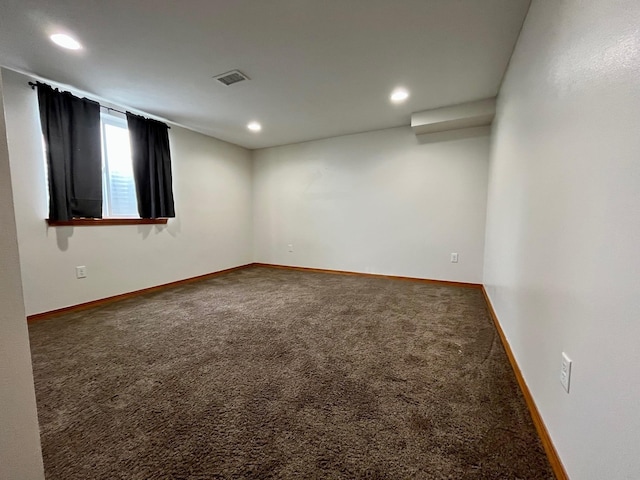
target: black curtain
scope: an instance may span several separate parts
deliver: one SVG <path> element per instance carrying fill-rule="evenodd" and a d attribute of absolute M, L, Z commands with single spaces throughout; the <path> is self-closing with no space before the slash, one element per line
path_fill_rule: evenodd
<path fill-rule="evenodd" d="M 161 122 L 144 118 L 127 112 L 127 117 L 130 139 L 134 178 L 135 178 L 139 214 L 141 218 L 158 218 L 175 217 L 172 183 L 171 162 L 167 125 Z"/>
<path fill-rule="evenodd" d="M 39 82 L 37 85 L 41 124 L 45 142 L 49 176 L 49 190 L 50 196 L 49 219 L 63 221 L 77 217 L 102 218 L 102 167 L 101 150 L 100 105 L 92 100 L 78 98 L 67 92 L 61 92 Z"/>

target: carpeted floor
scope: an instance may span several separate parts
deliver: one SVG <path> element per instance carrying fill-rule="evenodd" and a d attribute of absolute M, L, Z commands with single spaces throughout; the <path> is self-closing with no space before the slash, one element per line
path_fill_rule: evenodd
<path fill-rule="evenodd" d="M 437 286 L 424 283 L 252 267 L 205 281 L 31 324 L 30 333 L 45 467 L 48 480 L 141 479 L 553 479 L 552 474 L 499 339 L 488 316 L 480 290 Z"/>

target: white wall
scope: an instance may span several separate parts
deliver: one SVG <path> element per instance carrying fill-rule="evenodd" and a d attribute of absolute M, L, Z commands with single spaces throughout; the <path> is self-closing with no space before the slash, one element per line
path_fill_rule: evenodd
<path fill-rule="evenodd" d="M 3 82 L 0 74 L 0 479 L 40 480 L 44 478 L 39 435 L 29 344 L 22 291 L 15 219 L 14 215 L 10 169 L 3 104 Z"/>
<path fill-rule="evenodd" d="M 416 137 L 409 126 L 254 151 L 254 259 L 258 262 L 479 283 L 482 277 L 489 141 L 488 129 L 475 129 L 462 135 L 440 134 Z M 459 252 L 459 264 L 450 263 L 451 252 Z M 294 252 L 288 252 L 288 244 L 294 244 Z"/>
<path fill-rule="evenodd" d="M 28 77 L 4 69 L 8 137 L 18 235 L 27 315 L 38 313 L 246 264 L 252 262 L 251 239 L 251 155 L 248 150 L 175 126 L 170 131 L 176 216 L 165 226 L 46 227 L 45 219 L 48 212 L 44 163 L 36 94 L 28 85 Z M 75 268 L 84 264 L 88 270 L 88 279 L 75 279 Z"/>
<path fill-rule="evenodd" d="M 520 367 L 571 479 L 640 479 L 640 347 L 640 83 L 640 3 L 636 0 L 534 0 L 500 93 L 491 160 L 485 267 L 485 284 Z M 564 392 L 559 381 L 561 352 L 565 350 L 574 362 L 570 395 Z"/>

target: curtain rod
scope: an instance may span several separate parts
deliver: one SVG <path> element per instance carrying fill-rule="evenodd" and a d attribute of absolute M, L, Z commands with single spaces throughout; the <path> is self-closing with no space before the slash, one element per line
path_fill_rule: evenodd
<path fill-rule="evenodd" d="M 127 112 L 113 108 L 109 107 L 99 104 L 100 108 L 103 108 L 109 111 L 114 111 L 125 115 L 128 113 Z M 38 84 L 31 81 L 27 83 L 31 86 L 32 90 L 36 88 Z M 167 129 L 171 129 L 171 127 L 167 125 Z"/>

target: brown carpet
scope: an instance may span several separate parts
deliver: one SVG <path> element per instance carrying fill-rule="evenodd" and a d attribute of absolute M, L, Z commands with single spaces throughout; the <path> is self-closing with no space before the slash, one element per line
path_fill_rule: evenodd
<path fill-rule="evenodd" d="M 503 349 L 488 316 L 480 290 L 437 286 L 418 282 L 357 277 L 253 267 L 205 281 L 31 324 L 30 331 L 46 478 L 66 480 L 115 479 L 552 479 L 552 474 Z"/>

